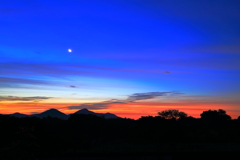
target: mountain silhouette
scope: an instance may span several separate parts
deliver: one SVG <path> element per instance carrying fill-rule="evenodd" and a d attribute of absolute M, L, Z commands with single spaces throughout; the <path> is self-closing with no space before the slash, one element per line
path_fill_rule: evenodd
<path fill-rule="evenodd" d="M 96 115 L 96 113 L 88 110 L 89 109 L 83 108 L 85 109 L 82 109 L 74 113 L 75 114 L 91 114 Z"/>
<path fill-rule="evenodd" d="M 68 120 L 68 115 L 65 114 L 56 109 L 52 109 L 54 108 L 47 110 L 39 114 L 30 115 L 32 116 L 40 118 L 48 117 L 49 116 L 57 118 L 66 120 L 67 118 Z"/>
<path fill-rule="evenodd" d="M 106 113 L 105 116 L 106 119 L 113 118 L 121 118 L 111 113 Z"/>
<path fill-rule="evenodd" d="M 68 119 L 70 115 L 67 115 L 63 113 L 56 109 L 52 108 L 53 109 L 50 109 L 38 114 L 29 115 L 23 114 L 17 112 L 13 114 L 8 114 L 11 116 L 18 117 L 16 118 L 33 117 L 44 118 L 49 116 L 52 117 L 66 120 Z M 92 111 L 87 110 L 89 109 L 83 108 L 85 109 L 82 109 L 74 113 L 75 114 L 88 114 L 95 115 L 100 117 L 104 117 L 105 119 L 116 118 L 122 118 L 120 117 L 119 117 L 111 113 L 96 113 Z"/>
<path fill-rule="evenodd" d="M 95 115 L 100 117 L 104 117 L 105 119 L 116 118 L 122 118 L 120 117 L 119 117 L 113 114 L 109 113 L 97 113 L 87 110 L 89 109 L 83 108 L 85 109 L 82 109 L 74 113 L 75 114 L 88 114 Z"/>
<path fill-rule="evenodd" d="M 19 113 L 20 112 L 17 112 L 13 114 L 9 114 L 9 115 L 14 117 L 21 118 L 28 117 L 28 115 Z"/>

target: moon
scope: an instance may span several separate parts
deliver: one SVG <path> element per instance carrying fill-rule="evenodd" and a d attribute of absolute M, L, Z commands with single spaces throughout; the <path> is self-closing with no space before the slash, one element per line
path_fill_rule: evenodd
<path fill-rule="evenodd" d="M 72 49 L 68 49 L 68 52 L 72 52 Z"/>

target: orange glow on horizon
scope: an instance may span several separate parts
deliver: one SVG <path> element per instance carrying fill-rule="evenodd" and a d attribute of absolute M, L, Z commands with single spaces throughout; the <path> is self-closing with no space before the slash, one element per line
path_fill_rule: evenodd
<path fill-rule="evenodd" d="M 73 112 L 75 110 L 69 110 L 65 108 L 68 106 L 76 106 L 80 104 L 66 103 L 0 103 L 1 107 L 1 114 L 11 114 L 17 112 L 25 114 L 32 114 L 33 112 L 40 113 L 46 110 L 53 108 L 57 109 L 62 112 L 68 114 Z"/>
<path fill-rule="evenodd" d="M 177 103 L 169 102 L 164 102 L 157 101 L 151 102 L 136 102 L 123 104 L 117 103 L 109 105 L 105 108 L 101 109 L 88 108 L 92 111 L 98 113 L 108 113 L 106 112 L 112 113 L 120 117 L 125 118 L 139 119 L 142 116 L 157 116 L 157 113 L 163 110 L 170 109 L 177 109 L 186 113 L 190 116 L 197 118 L 199 118 L 202 112 L 208 110 L 216 110 L 221 109 L 226 110 L 227 114 L 229 114 L 233 119 L 237 118 L 240 114 L 240 110 L 236 110 L 237 107 L 234 105 L 221 104 L 207 103 L 202 103 L 192 104 L 187 101 L 182 101 Z M 28 102 L 23 103 L 0 103 L 1 109 L 1 114 L 11 114 L 17 112 L 24 113 L 22 114 L 27 114 L 40 113 L 51 108 L 54 108 L 66 114 L 70 114 L 75 112 L 83 108 L 75 109 L 70 109 L 66 107 L 71 106 L 79 106 L 79 103 L 50 103 Z"/>

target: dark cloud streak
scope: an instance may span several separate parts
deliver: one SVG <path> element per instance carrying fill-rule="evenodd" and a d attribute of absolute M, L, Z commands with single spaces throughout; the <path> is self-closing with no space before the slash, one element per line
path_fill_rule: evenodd
<path fill-rule="evenodd" d="M 163 96 L 183 94 L 183 93 L 178 92 L 174 91 L 170 92 L 155 92 L 139 93 L 135 93 L 129 96 L 128 97 L 127 99 L 123 100 L 116 99 L 112 99 L 108 101 L 105 101 L 97 103 L 85 103 L 78 106 L 70 106 L 66 108 L 73 109 L 80 109 L 84 108 L 93 109 L 104 109 L 109 107 L 109 105 L 114 104 L 125 104 L 134 102 L 142 100 L 152 99 L 161 96 Z"/>
<path fill-rule="evenodd" d="M 165 96 L 168 94 L 166 93 L 170 93 L 172 92 L 148 92 L 146 93 L 136 93 L 129 96 L 127 100 L 132 101 L 141 100 L 150 99 L 160 96 Z"/>
<path fill-rule="evenodd" d="M 11 96 L 0 96 L 0 101 L 39 101 L 52 98 L 53 97 L 47 97 L 39 96 L 29 97 L 25 97 Z"/>
<path fill-rule="evenodd" d="M 5 69 L 1 71 L 1 72 L 7 75 L 10 74 L 19 74 L 23 75 L 34 74 L 39 74 L 50 75 L 52 76 L 61 74 L 70 75 L 95 75 L 99 72 L 97 71 L 83 71 L 82 69 L 102 70 L 109 71 L 129 72 L 146 73 L 160 73 L 167 74 L 171 73 L 169 71 L 153 70 L 141 70 L 129 69 L 109 68 L 102 67 L 96 66 L 91 66 L 73 65 L 69 65 L 63 64 L 65 65 L 49 64 L 35 64 L 15 63 L 0 63 L 0 67 Z"/>
<path fill-rule="evenodd" d="M 16 78 L 4 77 L 0 77 L 0 83 L 16 83 L 31 84 L 37 84 L 35 85 L 44 84 L 53 84 L 51 83 L 46 81 L 36 80 L 27 79 L 21 78 Z"/>

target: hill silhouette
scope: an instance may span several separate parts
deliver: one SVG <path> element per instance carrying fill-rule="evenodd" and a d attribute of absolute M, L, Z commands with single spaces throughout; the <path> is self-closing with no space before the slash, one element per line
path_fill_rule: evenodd
<path fill-rule="evenodd" d="M 83 108 L 85 109 L 82 109 L 74 113 L 75 114 L 86 114 L 95 115 L 100 117 L 104 117 L 105 119 L 114 118 L 121 118 L 111 113 L 97 113 L 87 110 L 89 109 Z"/>
<path fill-rule="evenodd" d="M 47 110 L 39 114 L 35 114 L 30 116 L 41 118 L 48 117 L 48 116 L 57 118 L 66 120 L 66 118 L 67 120 L 69 116 L 63 113 L 56 109 L 52 109 L 54 108 Z"/>
<path fill-rule="evenodd" d="M 57 118 L 65 120 L 67 120 L 71 114 L 68 115 L 63 113 L 60 111 L 56 109 L 52 108 L 50 109 L 45 111 L 41 113 L 37 114 L 28 115 L 20 113 L 17 112 L 13 114 L 8 114 L 11 116 L 19 118 L 30 117 L 44 118 L 49 117 Z M 94 115 L 105 118 L 105 119 L 118 118 L 122 118 L 115 115 L 116 114 L 108 113 L 96 113 L 85 108 L 84 108 L 82 109 L 81 109 L 74 113 L 72 114 L 79 114 Z"/>
<path fill-rule="evenodd" d="M 28 117 L 28 115 L 19 113 L 20 112 L 17 112 L 13 114 L 11 114 L 9 115 L 15 117 L 19 118 Z"/>
<path fill-rule="evenodd" d="M 67 115 L 55 109 L 50 109 L 38 114 L 29 116 L 19 113 L 8 115 L 0 115 L 1 132 L 0 133 L 0 159 L 21 159 L 20 156 L 24 159 L 30 159 L 34 157 L 41 157 L 45 158 L 54 157 L 80 157 L 84 155 L 89 156 L 96 154 L 104 155 L 115 154 L 124 155 L 128 154 L 139 155 L 172 155 L 179 159 L 179 152 L 185 157 L 190 152 L 194 157 L 189 156 L 189 159 L 204 159 L 207 157 L 198 157 L 212 151 L 214 156 L 218 155 L 227 159 L 232 159 L 231 157 L 236 156 L 240 159 L 239 152 L 240 154 L 240 119 L 232 119 L 228 117 L 225 111 L 219 110 L 220 112 L 214 110 L 204 111 L 201 118 L 188 117 L 174 118 L 169 119 L 168 117 L 160 116 L 146 116 L 142 117 L 137 120 L 122 118 L 106 118 L 110 113 L 101 114 L 90 111 L 85 108 L 70 115 Z M 217 112 L 220 118 L 215 118 Z M 221 154 L 224 153 L 228 158 Z M 24 116 L 19 118 L 16 116 Z M 70 117 L 66 120 L 66 116 Z"/>

